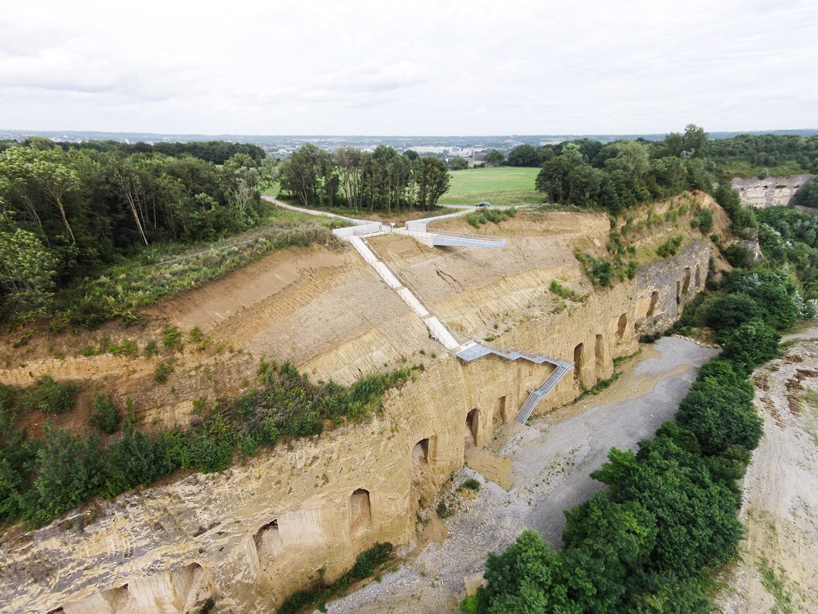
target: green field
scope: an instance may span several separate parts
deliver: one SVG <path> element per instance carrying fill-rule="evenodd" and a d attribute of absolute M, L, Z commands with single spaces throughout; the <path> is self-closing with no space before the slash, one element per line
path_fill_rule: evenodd
<path fill-rule="evenodd" d="M 487 201 L 494 205 L 542 204 L 544 195 L 534 190 L 534 184 L 539 168 L 503 167 L 472 169 L 451 172 L 450 190 L 440 198 L 440 204 L 458 204 L 473 205 L 481 201 Z"/>

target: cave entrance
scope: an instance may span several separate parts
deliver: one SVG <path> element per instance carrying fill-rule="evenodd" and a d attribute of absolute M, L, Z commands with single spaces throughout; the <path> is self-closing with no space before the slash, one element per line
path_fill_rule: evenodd
<path fill-rule="evenodd" d="M 678 305 L 681 301 L 681 282 L 677 280 L 676 285 L 676 301 Z"/>
<path fill-rule="evenodd" d="M 690 267 L 686 267 L 684 273 L 682 285 L 682 294 L 687 294 L 689 290 L 691 277 L 691 271 Z"/>
<path fill-rule="evenodd" d="M 261 527 L 254 535 L 254 541 L 259 561 L 262 565 L 278 554 L 283 550 L 283 542 L 280 535 L 278 520 L 275 519 Z"/>
<path fill-rule="evenodd" d="M 597 334 L 595 341 L 595 366 L 598 374 L 602 372 L 604 368 L 605 362 L 604 342 L 602 334 Z"/>
<path fill-rule="evenodd" d="M 574 378 L 581 381 L 582 377 L 582 371 L 584 364 L 584 343 L 579 343 L 574 349 L 573 358 L 574 356 Z"/>
<path fill-rule="evenodd" d="M 372 519 L 370 497 L 369 491 L 362 489 L 357 489 L 352 494 L 349 501 L 350 521 L 350 531 L 353 538 L 358 537 L 370 529 Z"/>
<path fill-rule="evenodd" d="M 412 460 L 414 464 L 425 464 L 428 462 L 429 454 L 429 439 L 425 438 L 416 443 L 412 451 Z"/>
<path fill-rule="evenodd" d="M 658 303 L 659 295 L 659 291 L 653 291 L 651 295 L 650 305 L 646 314 L 646 317 L 650 317 L 654 315 L 656 307 Z"/>
<path fill-rule="evenodd" d="M 621 342 L 624 336 L 627 326 L 627 316 L 624 312 L 618 319 L 616 335 L 617 342 Z"/>
<path fill-rule="evenodd" d="M 466 444 L 477 445 L 479 422 L 479 410 L 475 408 L 468 413 L 465 422 L 465 428 L 464 435 Z"/>
<path fill-rule="evenodd" d="M 493 426 L 496 427 L 506 422 L 507 419 L 506 414 L 506 396 L 500 396 L 496 401 L 494 405 L 493 418 Z"/>

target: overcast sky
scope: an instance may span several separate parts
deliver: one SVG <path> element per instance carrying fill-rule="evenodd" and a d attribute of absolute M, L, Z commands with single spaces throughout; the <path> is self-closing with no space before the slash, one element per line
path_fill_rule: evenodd
<path fill-rule="evenodd" d="M 709 131 L 818 128 L 818 2 L 814 0 L 691 0 L 668 2 L 662 0 L 428 1 L 397 2 L 348 0 L 176 1 L 0 0 L 0 129 L 129 131 L 187 134 L 439 135 L 667 133 L 694 122 Z"/>

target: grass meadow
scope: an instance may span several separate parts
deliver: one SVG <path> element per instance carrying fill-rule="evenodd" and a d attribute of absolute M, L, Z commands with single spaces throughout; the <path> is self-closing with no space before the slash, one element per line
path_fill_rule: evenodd
<path fill-rule="evenodd" d="M 471 169 L 450 172 L 451 178 L 449 191 L 441 197 L 440 204 L 453 204 L 472 205 L 482 201 L 487 201 L 494 205 L 542 204 L 544 195 L 535 191 L 534 186 L 535 179 L 540 169 L 536 168 L 508 167 L 494 167 Z"/>

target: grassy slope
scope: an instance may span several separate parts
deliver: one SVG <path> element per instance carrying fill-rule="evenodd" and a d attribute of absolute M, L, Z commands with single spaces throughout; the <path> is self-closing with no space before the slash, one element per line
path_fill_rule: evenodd
<path fill-rule="evenodd" d="M 461 204 L 472 205 L 484 200 L 496 205 L 538 204 L 543 202 L 543 195 L 534 191 L 534 182 L 539 168 L 497 167 L 495 168 L 472 169 L 451 172 L 450 190 L 440 199 L 441 204 Z"/>

